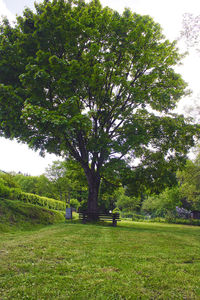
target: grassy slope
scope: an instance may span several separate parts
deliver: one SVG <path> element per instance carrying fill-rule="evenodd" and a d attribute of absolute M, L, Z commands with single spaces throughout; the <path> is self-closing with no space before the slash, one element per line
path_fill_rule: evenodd
<path fill-rule="evenodd" d="M 37 231 L 6 233 L 0 234 L 0 299 L 60 299 L 84 299 L 114 299 L 200 299 L 200 227 L 146 223 L 137 223 L 121 221 L 118 227 L 95 225 L 84 225 L 77 223 L 66 223 L 48 226 Z"/>
<path fill-rule="evenodd" d="M 64 221 L 64 214 L 61 212 L 43 208 L 32 204 L 26 203 L 19 201 L 0 199 L 0 231 L 9 231 L 15 229 L 31 229 L 35 225 L 41 224 L 46 225 Z"/>

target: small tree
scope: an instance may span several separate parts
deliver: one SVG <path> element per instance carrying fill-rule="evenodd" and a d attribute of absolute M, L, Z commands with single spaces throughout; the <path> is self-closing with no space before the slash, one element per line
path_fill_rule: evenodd
<path fill-rule="evenodd" d="M 135 159 L 140 159 L 140 165 L 145 169 L 146 161 L 158 161 L 178 165 L 183 161 L 190 146 L 194 144 L 193 136 L 198 130 L 181 117 L 171 113 L 177 102 L 186 92 L 186 85 L 181 76 L 173 70 L 182 57 L 177 51 L 175 42 L 171 43 L 163 36 L 160 26 L 148 16 L 141 16 L 126 9 L 122 15 L 108 7 L 103 8 L 98 0 L 87 3 L 83 1 L 46 0 L 41 4 L 36 4 L 36 14 L 27 8 L 22 17 L 18 17 L 15 27 L 11 27 L 5 19 L 0 28 L 0 79 L 0 134 L 7 138 L 15 138 L 28 144 L 32 149 L 39 149 L 43 155 L 46 151 L 67 157 L 72 156 L 83 168 L 88 184 L 88 212 L 98 211 L 98 196 L 102 175 L 110 168 L 117 173 L 132 165 Z"/>

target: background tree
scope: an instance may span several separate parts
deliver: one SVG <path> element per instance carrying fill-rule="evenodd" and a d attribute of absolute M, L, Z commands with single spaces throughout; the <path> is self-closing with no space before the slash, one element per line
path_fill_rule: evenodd
<path fill-rule="evenodd" d="M 103 8 L 98 0 L 87 3 L 83 1 L 46 0 L 41 4 L 36 4 L 36 14 L 26 8 L 23 17 L 18 17 L 16 27 L 11 27 L 6 19 L 0 27 L 0 79 L 0 135 L 9 138 L 14 138 L 27 143 L 32 149 L 40 149 L 42 155 L 46 151 L 67 157 L 72 156 L 83 169 L 88 182 L 88 212 L 98 211 L 98 195 L 102 176 L 112 166 L 114 172 L 119 173 L 122 164 L 124 170 L 132 165 L 137 158 L 140 166 L 145 167 L 146 161 L 179 164 L 183 162 L 190 146 L 194 144 L 193 136 L 198 130 L 181 117 L 171 113 L 177 102 L 185 93 L 186 84 L 173 69 L 182 58 L 177 51 L 175 42 L 171 43 L 163 36 L 160 26 L 148 16 L 141 16 L 126 9 L 122 15 L 108 7 Z"/>
<path fill-rule="evenodd" d="M 19 184 L 15 181 L 15 176 L 13 174 L 7 173 L 0 171 L 0 178 L 2 183 L 6 186 L 10 188 L 20 188 Z"/>
<path fill-rule="evenodd" d="M 139 210 L 140 206 L 140 199 L 135 197 L 130 197 L 126 195 L 126 190 L 122 187 L 120 187 L 120 188 L 116 190 L 115 195 L 116 203 L 116 207 L 120 209 L 121 211 L 126 212 L 135 212 Z"/>
<path fill-rule="evenodd" d="M 177 171 L 177 176 L 179 180 L 180 186 L 180 190 L 185 206 L 185 208 L 192 209 L 200 209 L 200 154 L 198 154 L 194 162 L 190 160 L 188 160 L 185 167 L 182 171 Z"/>
<path fill-rule="evenodd" d="M 20 174 L 14 174 L 13 179 L 21 189 L 23 192 L 36 194 L 42 196 L 46 197 L 53 198 L 57 199 L 53 191 L 53 187 L 51 183 L 46 176 L 42 175 L 38 176 L 32 176 Z"/>
<path fill-rule="evenodd" d="M 84 200 L 87 194 L 86 189 L 87 191 L 87 183 L 84 174 L 83 170 L 77 162 L 73 160 L 68 160 L 66 161 L 54 161 L 53 164 L 48 167 L 45 174 L 52 184 L 52 188 L 54 192 L 54 197 L 63 201 L 70 202 L 70 198 L 74 198 L 80 201 Z"/>
<path fill-rule="evenodd" d="M 181 199 L 181 194 L 178 186 L 171 188 L 167 188 L 162 192 L 158 195 L 154 195 L 156 194 L 150 196 L 145 199 L 142 205 L 142 212 L 149 213 L 153 216 L 156 217 L 166 217 L 174 214 L 175 216 L 176 208 L 176 207 L 180 207 L 182 206 Z"/>
<path fill-rule="evenodd" d="M 49 166 L 46 170 L 46 175 L 47 177 L 50 181 L 52 185 L 54 192 L 55 198 L 57 198 L 62 201 L 69 202 L 70 198 L 71 180 L 67 177 L 65 175 L 66 171 L 65 167 L 62 162 L 58 161 L 54 161 L 52 165 Z"/>

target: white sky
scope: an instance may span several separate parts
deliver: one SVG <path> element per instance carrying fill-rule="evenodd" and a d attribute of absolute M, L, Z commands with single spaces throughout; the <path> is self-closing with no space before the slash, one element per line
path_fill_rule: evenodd
<path fill-rule="evenodd" d="M 200 15 L 200 0 L 101 0 L 102 6 L 108 6 L 120 12 L 126 7 L 130 8 L 133 11 L 143 15 L 147 14 L 153 17 L 155 21 L 161 24 L 164 33 L 168 39 L 173 40 L 178 37 L 181 29 L 182 21 L 182 15 L 185 13 L 193 13 L 196 15 Z M 4 139 L 5 138 L 0 138 L 0 170 L 17 172 L 19 171 L 33 175 L 39 175 L 44 173 L 46 167 L 54 160 L 59 159 L 52 155 L 48 155 L 44 158 L 40 157 L 39 154 L 29 149 L 26 145 L 18 144 L 17 142 Z M 193 90 L 193 97 L 196 98 L 196 95 L 200 94 L 199 69 L 200 71 L 200 57 L 193 51 L 183 62 L 183 66 L 179 68 L 178 72 L 180 72 L 185 80 L 189 83 L 189 88 Z M 0 0 L 0 16 L 2 15 L 6 16 L 11 20 L 15 20 L 15 14 L 21 15 L 25 7 L 30 7 L 32 10 L 34 6 L 34 0 Z M 191 103 L 192 99 L 191 98 L 182 100 L 180 107 L 182 110 L 187 103 Z"/>

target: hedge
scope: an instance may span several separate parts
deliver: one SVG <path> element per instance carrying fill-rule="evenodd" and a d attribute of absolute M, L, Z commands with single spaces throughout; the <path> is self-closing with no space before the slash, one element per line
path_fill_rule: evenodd
<path fill-rule="evenodd" d="M 12 188 L 7 187 L 0 183 L 0 197 L 9 199 L 14 200 L 18 200 L 22 201 L 26 203 L 29 203 L 41 206 L 46 208 L 55 210 L 64 211 L 66 207 L 66 203 L 65 203 L 61 201 L 55 200 L 51 198 L 44 197 L 29 193 L 22 192 L 22 191 L 18 189 Z"/>
<path fill-rule="evenodd" d="M 14 193 L 14 199 L 19 200 L 24 202 L 33 204 L 41 206 L 47 208 L 51 209 L 56 210 L 64 211 L 66 207 L 66 203 L 61 201 L 55 200 L 51 198 L 44 197 L 29 193 L 19 192 L 18 194 Z"/>

